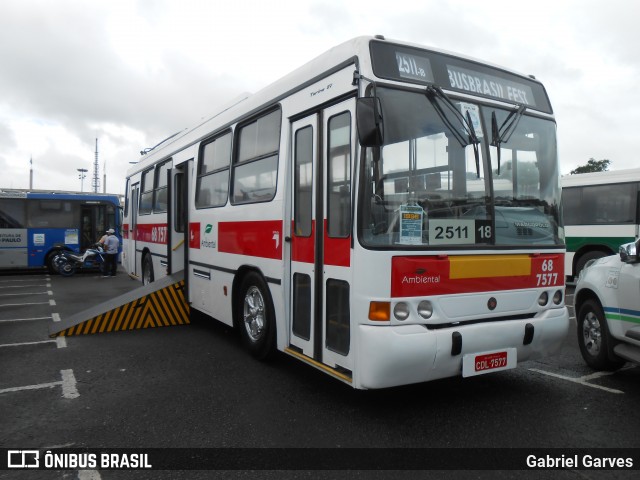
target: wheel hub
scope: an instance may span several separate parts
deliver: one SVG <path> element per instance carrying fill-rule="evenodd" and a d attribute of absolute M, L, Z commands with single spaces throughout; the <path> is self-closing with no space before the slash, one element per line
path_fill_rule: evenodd
<path fill-rule="evenodd" d="M 263 333 L 265 324 L 264 317 L 264 300 L 259 290 L 255 287 L 251 287 L 246 293 L 244 301 L 244 324 L 247 332 L 252 341 L 258 341 L 261 337 Z"/>
<path fill-rule="evenodd" d="M 594 356 L 598 355 L 601 349 L 602 338 L 601 327 L 596 315 L 590 313 L 585 316 L 583 323 L 583 337 L 584 345 L 589 353 Z"/>

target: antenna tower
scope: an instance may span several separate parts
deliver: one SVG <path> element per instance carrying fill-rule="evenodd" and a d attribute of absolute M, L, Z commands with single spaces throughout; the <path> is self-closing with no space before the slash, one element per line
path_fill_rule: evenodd
<path fill-rule="evenodd" d="M 98 194 L 100 185 L 99 171 L 98 152 L 98 139 L 96 138 L 95 156 L 92 182 L 93 192 Z"/>

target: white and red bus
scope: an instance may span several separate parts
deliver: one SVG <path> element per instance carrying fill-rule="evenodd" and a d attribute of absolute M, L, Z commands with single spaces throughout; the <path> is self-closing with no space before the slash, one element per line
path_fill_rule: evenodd
<path fill-rule="evenodd" d="M 145 154 L 128 174 L 123 262 L 128 272 L 146 282 L 183 269 L 190 307 L 238 329 L 248 350 L 260 359 L 282 351 L 360 389 L 381 388 L 459 375 L 470 376 L 512 368 L 522 361 L 544 357 L 558 351 L 568 331 L 569 318 L 564 301 L 564 251 L 555 119 L 545 89 L 538 80 L 475 60 L 380 37 L 359 37 L 336 47 L 255 94 L 244 96 L 192 129 L 180 132 Z"/>

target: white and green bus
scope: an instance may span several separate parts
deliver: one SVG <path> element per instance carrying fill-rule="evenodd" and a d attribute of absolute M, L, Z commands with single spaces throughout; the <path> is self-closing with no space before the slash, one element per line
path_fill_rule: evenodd
<path fill-rule="evenodd" d="M 565 271 L 568 276 L 577 276 L 589 260 L 611 255 L 617 252 L 620 245 L 635 241 L 639 235 L 640 213 L 640 169 L 633 169 L 569 175 L 562 177 L 562 195 L 566 245 L 567 249 Z"/>

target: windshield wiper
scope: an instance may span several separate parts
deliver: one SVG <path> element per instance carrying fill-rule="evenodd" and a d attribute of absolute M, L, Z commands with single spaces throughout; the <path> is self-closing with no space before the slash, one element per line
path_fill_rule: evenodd
<path fill-rule="evenodd" d="M 497 155 L 498 165 L 497 174 L 500 175 L 501 161 L 501 143 L 507 142 L 518 124 L 521 117 L 526 109 L 526 105 L 521 105 L 515 110 L 511 111 L 500 127 L 498 127 L 496 114 L 494 110 L 492 113 L 492 118 L 491 122 L 492 126 L 492 137 L 491 146 L 497 147 Z"/>
<path fill-rule="evenodd" d="M 466 117 L 462 114 L 451 100 L 440 87 L 434 86 L 428 86 L 425 94 L 440 117 L 450 130 L 463 148 L 469 145 L 473 145 L 477 173 L 477 177 L 480 178 L 479 148 L 478 146 L 480 142 L 475 132 L 469 111 L 466 112 Z M 459 121 L 466 131 L 468 138 L 466 139 L 453 124 L 440 105 L 437 101 L 439 98 L 449 109 Z"/>

